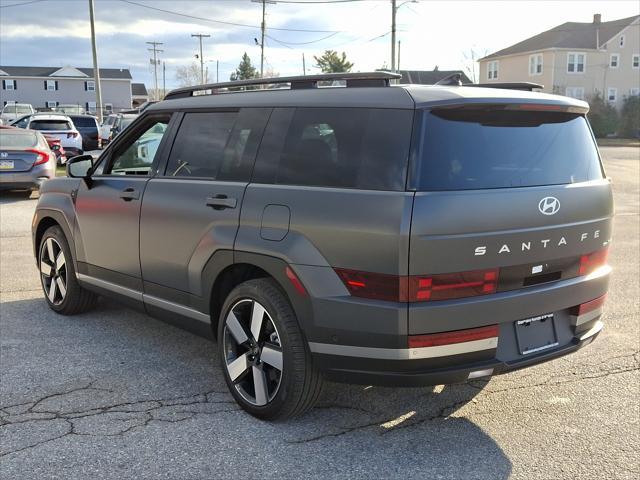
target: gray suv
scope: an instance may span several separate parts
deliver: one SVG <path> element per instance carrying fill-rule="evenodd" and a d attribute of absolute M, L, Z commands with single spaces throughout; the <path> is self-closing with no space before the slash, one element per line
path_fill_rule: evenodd
<path fill-rule="evenodd" d="M 217 338 L 221 367 L 232 395 L 247 412 L 264 419 L 284 418 L 304 412 L 314 404 L 324 379 L 369 384 L 414 386 L 455 383 L 504 373 L 572 353 L 592 341 L 604 326 L 600 319 L 611 272 L 606 262 L 613 212 L 611 185 L 604 172 L 586 116 L 588 104 L 574 99 L 514 89 L 528 86 L 513 83 L 502 87 L 390 85 L 396 74 L 380 72 L 281 78 L 207 85 L 176 90 L 148 109 L 93 162 L 89 156 L 75 157 L 68 166 L 69 177 L 44 183 L 33 223 L 33 244 L 47 304 L 56 312 L 67 315 L 87 311 L 99 295 L 114 297 L 141 311 Z"/>

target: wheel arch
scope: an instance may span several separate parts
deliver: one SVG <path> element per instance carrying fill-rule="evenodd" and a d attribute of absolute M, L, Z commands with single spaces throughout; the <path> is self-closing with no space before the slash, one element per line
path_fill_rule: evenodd
<path fill-rule="evenodd" d="M 210 260 L 204 270 L 204 278 L 205 292 L 208 292 L 209 311 L 213 333 L 216 337 L 221 309 L 229 293 L 238 285 L 246 281 L 257 278 L 270 278 L 274 280 L 286 296 L 294 310 L 300 328 L 304 333 L 304 325 L 312 321 L 312 306 L 308 294 L 302 295 L 293 285 L 287 277 L 286 270 L 289 265 L 282 259 L 265 255 L 248 252 L 238 252 L 225 251 L 216 253 Z"/>
<path fill-rule="evenodd" d="M 75 248 L 75 242 L 72 234 L 72 230 L 65 216 L 60 211 L 47 209 L 37 209 L 33 222 L 33 244 L 34 254 L 37 262 L 38 250 L 42 237 L 47 229 L 53 226 L 57 226 L 60 227 L 68 243 L 72 256 L 72 260 L 77 271 Z"/>

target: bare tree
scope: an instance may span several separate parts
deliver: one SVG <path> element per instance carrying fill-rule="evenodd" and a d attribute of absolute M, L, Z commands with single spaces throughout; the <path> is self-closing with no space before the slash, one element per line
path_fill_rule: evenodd
<path fill-rule="evenodd" d="M 194 62 L 189 65 L 183 66 L 176 68 L 176 80 L 178 81 L 179 85 L 184 87 L 188 86 L 192 86 L 201 84 L 201 74 L 200 65 Z M 209 83 L 209 78 L 208 67 L 205 67 L 204 72 L 204 84 Z"/>

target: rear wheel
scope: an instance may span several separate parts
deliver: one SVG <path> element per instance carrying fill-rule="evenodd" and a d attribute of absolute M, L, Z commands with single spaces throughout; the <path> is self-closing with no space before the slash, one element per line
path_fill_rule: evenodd
<path fill-rule="evenodd" d="M 52 226 L 46 230 L 42 238 L 39 249 L 38 261 L 42 286 L 46 301 L 51 309 L 63 315 L 71 315 L 84 312 L 90 309 L 95 305 L 97 298 L 95 294 L 81 287 L 77 281 L 69 246 L 61 229 L 57 226 Z"/>
<path fill-rule="evenodd" d="M 301 414 L 313 406 L 321 390 L 322 382 L 321 375 L 314 367 L 293 310 L 284 294 L 272 279 L 254 279 L 241 284 L 230 293 L 223 307 L 218 327 L 218 340 L 220 357 L 227 384 L 233 396 L 243 409 L 256 417 L 264 419 L 282 419 Z"/>

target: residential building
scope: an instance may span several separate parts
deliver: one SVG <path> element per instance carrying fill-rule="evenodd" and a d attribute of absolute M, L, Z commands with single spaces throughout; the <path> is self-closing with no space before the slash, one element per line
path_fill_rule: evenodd
<path fill-rule="evenodd" d="M 146 87 L 144 83 L 131 83 L 132 103 L 132 107 L 135 108 L 140 106 L 145 102 L 149 101 L 149 96 Z"/>
<path fill-rule="evenodd" d="M 432 85 L 449 76 L 455 74 L 460 74 L 462 83 L 472 83 L 465 73 L 460 70 L 443 70 L 435 69 L 430 71 L 406 70 L 401 70 L 397 72 L 403 75 L 399 83 L 410 84 L 415 84 Z"/>
<path fill-rule="evenodd" d="M 29 103 L 36 109 L 52 109 L 61 104 L 70 104 L 79 105 L 89 112 L 97 111 L 96 104 L 95 81 L 92 68 L 78 68 L 70 66 L 62 67 L 44 67 L 0 66 L 1 87 L 0 92 L 0 105 L 4 105 L 10 102 Z M 131 75 L 128 69 L 116 69 L 107 68 L 100 69 L 101 93 L 104 111 L 117 111 L 132 108 L 132 90 Z"/>
<path fill-rule="evenodd" d="M 602 23 L 600 14 L 595 14 L 591 23 L 568 22 L 480 59 L 480 83 L 528 81 L 544 85 L 543 91 L 583 99 L 587 99 L 598 92 L 619 110 L 626 96 L 640 94 L 640 15 Z"/>

